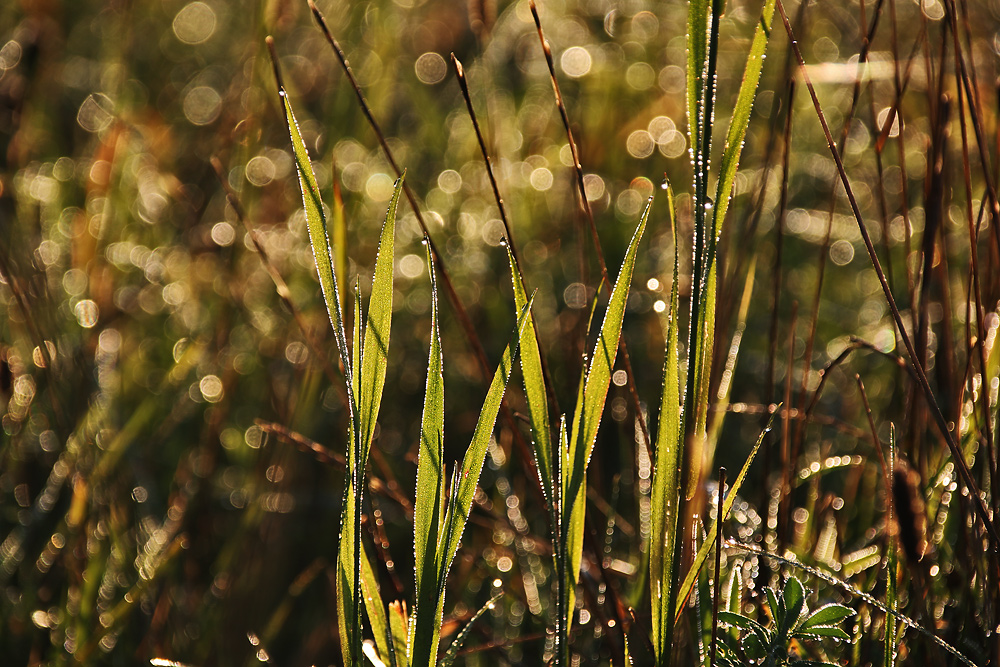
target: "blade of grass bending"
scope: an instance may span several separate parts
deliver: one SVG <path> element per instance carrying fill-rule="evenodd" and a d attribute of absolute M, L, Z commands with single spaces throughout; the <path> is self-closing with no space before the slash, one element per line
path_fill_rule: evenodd
<path fill-rule="evenodd" d="M 652 620 L 652 637 L 656 665 L 666 664 L 673 632 L 673 599 L 671 595 L 674 565 L 674 540 L 676 535 L 679 486 L 680 451 L 683 444 L 681 436 L 680 373 L 678 345 L 679 335 L 679 255 L 673 189 L 666 182 L 668 205 L 674 248 L 674 261 L 664 360 L 660 411 L 657 431 L 651 501 L 651 533 L 649 565 Z"/>
<path fill-rule="evenodd" d="M 629 292 L 639 243 L 643 235 L 654 198 L 650 196 L 626 253 L 608 305 L 598 338 L 592 353 L 583 395 L 584 409 L 580 429 L 571 440 L 571 454 L 575 454 L 574 471 L 584 471 L 591 456 L 610 384 L 611 374 L 617 354 L 626 304 Z"/>
<path fill-rule="evenodd" d="M 767 426 L 761 433 L 739 474 L 735 479 L 729 492 L 722 503 L 722 507 L 711 527 L 708 534 L 716 534 L 716 523 L 727 519 L 751 465 L 766 435 L 770 431 L 774 416 L 779 410 L 775 410 L 771 417 Z M 689 570 L 679 589 L 674 612 L 674 620 L 676 624 L 697 580 L 698 575 L 709 555 L 714 544 L 713 540 L 705 540 L 697 552 Z"/>
<path fill-rule="evenodd" d="M 333 256 L 327 231 L 327 226 L 318 184 L 290 102 L 284 89 L 280 89 L 279 94 L 282 101 L 286 122 L 290 135 L 310 241 L 323 295 L 341 357 L 344 363 L 349 395 L 349 406 L 352 418 L 357 409 L 351 381 L 352 370 L 348 364 L 346 333 L 336 274 L 333 265 Z"/>
<path fill-rule="evenodd" d="M 496 595 L 475 613 L 461 630 L 444 655 L 440 663 L 440 667 L 451 667 L 474 625 L 482 615 L 494 608 L 495 604 L 505 595 L 501 592 Z"/>
<path fill-rule="evenodd" d="M 443 462 L 444 401 L 443 358 L 439 327 L 439 306 L 436 274 L 430 244 L 425 245 L 431 283 L 431 327 L 429 356 L 418 457 L 416 496 L 414 518 L 414 542 L 416 593 L 414 613 L 410 623 L 407 654 L 415 665 L 427 664 L 430 659 L 430 647 L 437 647 L 439 640 L 440 620 L 436 613 L 438 602 L 437 573 L 440 569 L 439 556 L 439 545 L 444 517 L 445 481 Z"/>
<path fill-rule="evenodd" d="M 639 243 L 646 227 L 653 200 L 650 196 L 627 250 L 607 308 L 589 365 L 578 396 L 568 448 L 568 466 L 563 472 L 563 544 L 567 552 L 568 577 L 563 585 L 567 586 L 567 600 L 572 603 L 574 598 L 573 589 L 578 580 L 582 558 L 586 492 L 586 473 L 603 412 L 615 360 Z M 573 607 L 567 606 L 567 637 Z"/>
<path fill-rule="evenodd" d="M 291 140 L 311 245 L 323 295 L 343 363 L 349 399 L 348 403 L 350 427 L 347 488 L 345 492 L 338 562 L 338 624 L 340 629 L 343 658 L 350 664 L 358 664 L 360 659 L 359 603 L 360 587 L 360 549 L 356 548 L 360 540 L 358 528 L 360 517 L 354 508 L 359 499 L 355 497 L 355 479 L 358 468 L 357 461 L 355 417 L 357 413 L 356 392 L 352 364 L 349 358 L 339 289 L 334 269 L 325 216 L 317 182 L 287 94 L 282 87 L 279 91 Z M 347 571 L 354 573 L 347 580 Z M 351 592 L 345 595 L 348 584 Z"/>
<path fill-rule="evenodd" d="M 720 174 L 717 186 L 713 219 L 712 250 L 709 257 L 714 256 L 714 248 L 728 209 L 733 187 L 763 65 L 770 34 L 775 7 L 775 0 L 765 0 L 764 4 L 751 45 L 739 91 L 728 130 L 720 164 Z"/>
<path fill-rule="evenodd" d="M 443 536 L 444 556 L 439 576 L 439 583 L 444 579 L 457 551 L 469 515 L 490 439 L 506 386 L 513 369 L 513 359 L 517 352 L 521 334 L 527 322 L 534 294 L 519 314 L 512 340 L 505 350 L 484 401 L 471 442 L 462 461 L 457 493 L 453 491 L 456 505 L 449 508 L 450 517 Z"/>
<path fill-rule="evenodd" d="M 392 314 L 394 235 L 397 207 L 406 171 L 396 181 L 381 233 L 373 276 L 372 290 L 369 301 L 367 318 L 364 329 L 364 345 L 361 357 L 359 405 L 359 430 L 360 460 L 363 468 L 366 461 L 377 418 L 384 386 Z"/>

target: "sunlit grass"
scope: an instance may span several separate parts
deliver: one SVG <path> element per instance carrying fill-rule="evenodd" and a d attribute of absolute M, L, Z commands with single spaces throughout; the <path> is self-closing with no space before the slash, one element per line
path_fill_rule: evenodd
<path fill-rule="evenodd" d="M 87 1 L 61 6 L 14 2 L 0 7 L 0 651 L 13 664 L 432 664 L 507 665 L 740 664 L 762 644 L 774 665 L 796 657 L 845 665 L 930 663 L 984 665 L 997 660 L 996 444 L 1000 213 L 997 199 L 995 19 L 990 4 L 930 0 L 921 3 L 641 2 L 631 4 L 380 2 L 357 4 L 166 2 L 143 8 Z M 803 590 L 802 609 L 837 604 L 856 612 L 822 623 L 820 637 L 792 636 L 806 619 L 777 618 Z M 278 96 L 263 37 L 271 33 L 286 95 Z M 299 123 L 283 122 L 285 104 L 294 104 Z"/>

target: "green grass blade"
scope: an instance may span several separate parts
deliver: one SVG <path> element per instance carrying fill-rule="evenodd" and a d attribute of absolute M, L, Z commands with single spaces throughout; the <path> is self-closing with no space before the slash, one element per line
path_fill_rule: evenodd
<path fill-rule="evenodd" d="M 674 245 L 674 261 L 664 360 L 661 403 L 655 447 L 655 464 L 652 483 L 649 575 L 652 606 L 652 636 L 656 664 L 665 664 L 671 647 L 673 620 L 670 589 L 673 579 L 676 526 L 679 497 L 679 473 L 680 455 L 683 442 L 681 437 L 680 368 L 678 347 L 679 333 L 679 254 L 673 192 L 668 183 L 667 191 L 669 212 Z"/>
<path fill-rule="evenodd" d="M 707 442 L 711 449 L 706 456 L 706 460 L 712 460 L 714 456 L 714 448 L 717 443 L 730 401 L 732 385 L 732 379 L 739 355 L 755 281 L 757 262 L 757 255 L 753 254 L 747 272 L 736 321 L 736 327 L 727 356 L 722 379 L 716 397 L 717 409 L 712 413 L 707 428 Z"/>
<path fill-rule="evenodd" d="M 713 249 L 729 206 L 729 202 L 753 106 L 771 30 L 776 0 L 765 0 L 750 49 L 742 81 L 728 130 L 721 161 L 714 208 L 713 235 L 710 241 Z"/>
<path fill-rule="evenodd" d="M 720 175 L 717 186 L 711 229 L 707 239 L 707 255 L 708 271 L 705 291 L 699 306 L 701 310 L 697 319 L 700 329 L 697 344 L 695 369 L 696 421 L 694 433 L 686 453 L 687 479 L 686 498 L 691 499 L 700 483 L 701 468 L 708 437 L 707 428 L 711 358 L 714 349 L 717 273 L 716 251 L 718 240 L 727 211 L 763 64 L 775 7 L 775 0 L 765 0 L 746 63 L 744 74 L 728 130 L 720 166 Z"/>
<path fill-rule="evenodd" d="M 505 595 L 501 592 L 496 595 L 473 615 L 456 637 L 442 658 L 440 663 L 440 667 L 451 667 L 474 625 L 487 611 L 492 610 L 498 601 Z"/>
<path fill-rule="evenodd" d="M 701 296 L 696 322 L 697 332 L 694 342 L 694 368 L 688 371 L 694 374 L 694 401 L 690 404 L 694 423 L 694 429 L 684 448 L 684 465 L 686 472 L 685 498 L 691 501 L 699 487 L 704 459 L 710 387 L 711 357 L 714 349 L 716 301 L 717 297 L 715 263 L 710 268 L 704 291 Z"/>
<path fill-rule="evenodd" d="M 352 620 L 346 625 L 349 633 L 347 644 L 353 661 L 358 659 L 361 643 L 361 600 L 363 595 L 362 573 L 363 567 L 361 563 L 363 548 L 361 540 L 361 519 L 364 484 L 364 466 L 361 461 L 357 438 L 359 432 L 356 411 L 349 421 L 349 431 L 347 465 L 348 504 L 343 524 L 338 554 L 338 568 L 344 572 L 344 580 L 351 582 L 351 594 L 348 598 L 350 605 L 345 611 L 344 618 Z M 359 279 L 355 281 L 351 358 L 351 369 L 358 369 L 361 365 L 361 324 L 363 317 Z M 358 373 L 352 373 L 350 380 L 352 394 L 356 397 L 359 393 L 360 377 Z M 342 632 L 342 643 L 345 636 Z"/>
<path fill-rule="evenodd" d="M 705 0 L 691 0 L 689 7 L 687 31 L 687 70 L 686 74 L 688 117 L 689 126 L 688 131 L 689 144 L 693 157 L 699 154 L 702 139 L 701 134 L 701 110 L 703 109 L 704 81 L 707 63 L 709 2 Z"/>
<path fill-rule="evenodd" d="M 348 357 L 348 349 L 339 286 L 333 264 L 333 256 L 328 235 L 328 230 L 317 181 L 287 93 L 282 89 L 280 93 L 293 151 L 310 241 L 322 291 L 341 357 L 347 382 L 349 422 L 348 480 L 345 491 L 337 569 L 338 604 L 337 612 L 343 658 L 346 664 L 357 664 L 360 660 L 360 612 L 359 605 L 361 568 L 360 563 L 361 554 L 359 529 L 360 517 L 360 496 L 356 494 L 359 479 L 363 477 L 363 469 L 358 463 L 356 416 L 357 412 L 357 384 L 354 378 L 354 371 L 357 367 Z M 357 356 L 358 344 L 353 347 Z"/>
<path fill-rule="evenodd" d="M 575 608 L 575 591 L 582 559 L 582 545 L 585 520 L 584 508 L 581 503 L 571 503 L 575 496 L 569 484 L 574 477 L 574 458 L 572 442 L 563 422 L 561 436 L 560 505 L 560 533 L 557 539 L 562 561 L 562 573 L 559 579 L 561 589 L 558 593 L 563 601 L 561 613 L 562 628 L 561 643 L 565 650 L 563 661 L 559 663 L 560 667 L 569 664 L 568 642 Z M 576 400 L 576 405 L 570 432 L 579 432 L 584 408 L 584 393 L 586 382 L 587 361 L 585 357 L 581 369 Z M 585 490 L 586 484 L 586 471 L 580 477 L 580 482 Z"/>
<path fill-rule="evenodd" d="M 585 364 L 586 377 L 581 379 L 569 440 L 566 463 L 562 471 L 561 526 L 561 539 L 565 554 L 567 570 L 560 584 L 565 587 L 564 595 L 567 602 L 565 613 L 565 632 L 562 638 L 567 638 L 571 624 L 575 595 L 574 590 L 578 579 L 582 556 L 585 515 L 586 471 L 602 416 L 615 360 L 638 247 L 646 226 L 652 202 L 650 197 L 626 252 L 618 278 L 613 289 L 589 365 Z"/>
<path fill-rule="evenodd" d="M 348 476 L 344 496 L 343 509 L 341 515 L 341 532 L 337 560 L 336 595 L 337 618 L 340 640 L 341 653 L 345 664 L 352 664 L 355 655 L 352 650 L 360 643 L 360 639 L 356 638 L 358 609 L 357 603 L 358 599 L 355 583 L 355 575 L 360 568 L 355 567 L 355 498 L 353 481 Z"/>
<path fill-rule="evenodd" d="M 362 467 L 366 461 L 377 418 L 383 391 L 385 379 L 392 313 L 394 242 L 395 223 L 398 202 L 405 174 L 397 179 L 384 222 L 379 243 L 373 276 L 372 290 L 369 301 L 367 319 L 364 329 L 364 342 L 360 370 L 360 393 L 357 398 L 359 403 L 360 453 Z"/>
<path fill-rule="evenodd" d="M 283 103 L 286 122 L 290 135 L 296 169 L 302 194 L 308 232 L 322 291 L 341 356 L 344 361 L 352 416 L 356 411 L 356 403 L 351 380 L 352 370 L 347 362 L 347 348 L 346 333 L 336 274 L 333 265 L 333 256 L 327 230 L 327 226 L 318 184 L 291 105 L 286 92 L 282 88 L 279 92 Z"/>
<path fill-rule="evenodd" d="M 334 177 L 333 192 L 333 203 L 331 211 L 330 227 L 331 243 L 334 254 L 334 271 L 336 278 L 336 283 L 341 291 L 339 297 L 342 303 L 346 298 L 344 291 L 347 283 L 346 273 L 348 264 L 347 249 L 347 228 L 345 207 L 338 181 Z"/>
<path fill-rule="evenodd" d="M 773 414 L 768 425 L 760 435 L 745 463 L 726 495 L 716 519 L 707 533 L 713 536 L 716 532 L 716 523 L 727 519 L 751 465 L 762 443 L 765 436 L 770 430 L 773 419 Z M 677 601 L 674 612 L 675 622 L 679 617 L 696 582 L 701 568 L 707 559 L 715 542 L 711 540 L 705 540 L 697 552 L 690 568 L 678 591 Z"/>
<path fill-rule="evenodd" d="M 435 631 L 439 636 L 445 598 L 445 586 L 449 570 L 455 556 L 470 513 L 475 491 L 478 484 L 488 445 L 508 381 L 513 369 L 514 357 L 517 352 L 521 333 L 527 323 L 533 296 L 521 311 L 511 340 L 505 350 L 487 393 L 472 440 L 460 466 L 453 470 L 450 493 L 442 525 L 443 531 L 439 539 L 436 587 L 437 597 L 434 617 Z M 432 665 L 436 663 L 438 647 L 436 642 L 422 647 L 415 638 L 411 653 L 413 665 Z M 426 662 L 419 662 L 416 657 L 418 651 L 429 656 Z M 423 626 L 422 619 L 415 621 Z M 417 610 L 417 615 L 425 613 Z"/>
<path fill-rule="evenodd" d="M 652 204 L 652 197 L 650 197 L 629 245 L 609 301 L 601 329 L 592 354 L 583 393 L 583 408 L 582 419 L 576 433 L 571 436 L 571 454 L 574 476 L 582 476 L 589 461 L 600 423 L 610 384 L 611 374 L 616 357 L 623 320 L 639 243 L 644 232 Z M 579 492 L 582 488 L 579 480 L 570 479 L 571 491 Z"/>
<path fill-rule="evenodd" d="M 389 606 L 389 622 L 392 645 L 392 655 L 396 667 L 409 667 L 410 663 L 407 656 L 408 632 L 409 620 L 403 603 L 394 600 Z"/>
<path fill-rule="evenodd" d="M 438 599 L 439 543 L 444 510 L 445 480 L 443 464 L 444 407 L 443 357 L 440 337 L 437 280 L 429 243 L 425 244 L 432 289 L 430 348 L 419 446 L 414 517 L 414 542 L 416 589 L 416 603 L 411 621 L 408 653 L 414 664 L 427 664 L 431 659 L 431 647 L 436 648 L 439 642 L 440 618 L 438 614 Z"/>
<path fill-rule="evenodd" d="M 570 572 L 566 534 L 565 501 L 565 471 L 569 466 L 569 442 L 565 414 L 560 420 L 559 439 L 554 483 L 557 511 L 557 524 L 554 530 L 553 551 L 556 569 L 556 616 L 555 627 L 556 649 L 555 664 L 559 667 L 563 667 L 570 664 L 568 640 L 575 598 L 574 578 Z M 577 405 L 582 407 L 583 370 L 581 370 Z"/>
<path fill-rule="evenodd" d="M 616 357 L 623 320 L 639 243 L 643 235 L 652 205 L 652 197 L 650 197 L 628 247 L 617 279 L 613 289 L 589 365 L 582 395 L 583 408 L 581 413 L 578 402 L 577 411 L 581 417 L 573 419 L 575 423 L 570 440 L 570 456 L 571 468 L 566 472 L 569 478 L 565 496 L 570 514 L 571 563 L 574 567 L 573 578 L 578 577 L 578 567 L 582 552 L 583 513 L 585 502 L 585 475 L 601 420 L 610 384 L 611 374 Z"/>
<path fill-rule="evenodd" d="M 553 502 L 553 482 L 551 428 L 541 357 L 534 324 L 533 316 L 529 311 L 527 324 L 522 331 L 519 349 L 520 362 L 531 430 L 537 470 L 550 516 L 550 524 L 555 530 L 555 508 Z M 509 245 L 505 245 L 511 271 L 511 276 L 516 308 L 520 311 L 526 306 L 528 298 L 521 275 Z"/>
<path fill-rule="evenodd" d="M 364 606 L 380 656 L 388 666 L 392 667 L 395 663 L 389 623 L 379 591 L 375 574 L 363 543 L 360 548 L 360 565 L 359 569 Z"/>
<path fill-rule="evenodd" d="M 454 505 L 449 508 L 450 517 L 443 537 L 444 549 L 439 578 L 439 586 L 443 581 L 457 551 L 469 515 L 490 439 L 506 386 L 513 369 L 514 356 L 517 352 L 521 333 L 528 322 L 532 297 L 520 312 L 511 342 L 507 346 L 493 378 L 477 422 L 470 445 L 462 461 Z"/>

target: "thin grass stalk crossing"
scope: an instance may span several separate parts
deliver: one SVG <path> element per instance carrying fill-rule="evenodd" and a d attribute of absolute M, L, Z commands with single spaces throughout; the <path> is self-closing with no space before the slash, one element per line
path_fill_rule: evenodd
<path fill-rule="evenodd" d="M 964 483 L 968 488 L 972 497 L 974 510 L 986 528 L 994 551 L 1000 550 L 1000 537 L 983 500 L 981 493 L 974 479 L 937 402 L 922 365 L 918 363 L 918 357 L 890 289 L 873 244 L 867 230 L 840 154 L 835 145 L 817 96 L 806 70 L 805 63 L 780 0 L 776 0 L 776 5 L 798 62 L 801 74 L 809 92 L 839 174 L 846 190 L 853 214 L 891 312 L 900 337 L 904 344 L 919 385 L 941 434 L 947 445 Z"/>

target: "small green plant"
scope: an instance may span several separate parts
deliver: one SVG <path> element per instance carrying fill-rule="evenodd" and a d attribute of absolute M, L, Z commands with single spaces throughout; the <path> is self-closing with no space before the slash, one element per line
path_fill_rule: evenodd
<path fill-rule="evenodd" d="M 770 623 L 765 625 L 740 612 L 738 576 L 731 578 L 729 611 L 719 611 L 719 624 L 739 630 L 738 635 L 728 636 L 726 642 L 720 644 L 718 653 L 715 657 L 717 664 L 732 667 L 749 663 L 773 667 L 784 665 L 835 665 L 824 660 L 800 659 L 794 643 L 809 642 L 828 638 L 849 642 L 850 636 L 838 626 L 845 619 L 855 614 L 851 608 L 838 604 L 828 604 L 811 611 L 806 603 L 806 591 L 802 583 L 793 576 L 788 578 L 782 590 L 777 591 L 770 587 L 766 588 Z"/>
<path fill-rule="evenodd" d="M 353 344 L 348 348 L 338 280 L 318 185 L 288 97 L 283 89 L 279 91 L 291 140 L 316 266 L 343 365 L 350 407 L 348 473 L 342 517 L 337 581 L 339 633 L 344 664 L 360 665 L 363 649 L 372 663 L 396 667 L 437 664 L 447 579 L 469 516 L 492 432 L 523 331 L 529 320 L 531 298 L 518 299 L 519 317 L 511 340 L 494 375 L 470 443 L 460 467 L 453 467 L 451 482 L 447 487 L 444 465 L 444 401 L 443 356 L 440 340 L 436 275 L 429 241 L 424 239 L 432 288 L 431 338 L 421 430 L 414 521 L 416 602 L 412 617 L 400 601 L 383 606 L 374 572 L 360 537 L 365 471 L 385 380 L 392 307 L 392 272 L 396 211 L 404 177 L 397 179 L 380 237 L 367 320 L 362 309 L 359 286 L 355 288 Z M 439 664 L 450 665 L 466 637 L 468 628 L 497 601 L 495 597 L 473 616 Z M 366 612 L 377 652 L 362 647 L 362 607 Z M 635 247 L 643 229 L 640 225 L 630 256 L 634 260 Z M 611 377 L 606 371 L 605 390 Z"/>

